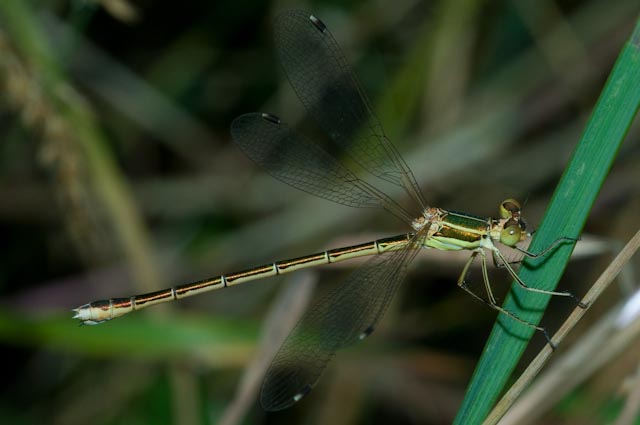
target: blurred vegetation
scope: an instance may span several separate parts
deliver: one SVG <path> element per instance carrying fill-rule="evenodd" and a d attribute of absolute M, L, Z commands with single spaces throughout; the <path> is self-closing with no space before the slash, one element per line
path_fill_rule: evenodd
<path fill-rule="evenodd" d="M 320 16 L 336 37 L 374 103 L 380 119 L 414 171 L 431 205 L 493 217 L 500 200 L 513 196 L 526 202 L 524 214 L 533 228 L 539 223 L 618 55 L 637 22 L 640 9 L 635 1 L 480 2 L 469 0 L 430 2 L 187 2 L 178 3 L 119 0 L 89 1 L 0 1 L 0 194 L 0 337 L 6 361 L 0 404 L 0 423 L 102 424 L 163 423 L 271 423 L 450 423 L 456 415 L 497 314 L 471 298 L 454 285 L 466 257 L 433 251 L 421 254 L 377 333 L 363 343 L 338 355 L 316 389 L 295 408 L 276 414 L 265 414 L 255 401 L 259 383 L 262 341 L 269 342 L 269 323 L 283 323 L 277 308 L 291 291 L 303 286 L 295 275 L 243 285 L 135 314 L 97 327 L 78 327 L 68 310 L 92 300 L 154 290 L 289 257 L 403 232 L 402 224 L 384 214 L 336 206 L 290 189 L 261 172 L 232 145 L 227 128 L 234 117 L 248 111 L 271 111 L 295 124 L 304 114 L 280 70 L 271 37 L 271 22 L 280 9 L 302 8 Z M 581 296 L 637 228 L 640 207 L 639 126 L 632 126 L 587 219 L 581 241 L 558 286 Z M 638 380 L 640 340 L 636 337 L 564 393 L 550 391 L 543 409 L 531 416 L 534 423 L 584 424 L 614 421 L 626 407 Z M 637 256 L 618 286 L 594 305 L 573 337 L 558 348 L 557 358 L 575 347 L 637 289 Z M 552 332 L 573 307 L 571 301 L 552 299 L 541 321 Z M 340 280 L 353 264 L 314 270 L 320 286 Z M 536 334 L 515 370 L 520 371 L 546 341 Z M 509 285 L 505 272 L 491 271 L 501 302 Z M 479 268 L 471 276 L 475 290 L 483 290 Z"/>

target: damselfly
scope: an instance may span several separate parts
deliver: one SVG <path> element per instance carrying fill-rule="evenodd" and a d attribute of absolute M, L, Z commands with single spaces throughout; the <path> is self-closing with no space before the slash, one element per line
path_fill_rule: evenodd
<path fill-rule="evenodd" d="M 567 296 L 572 294 L 528 287 L 518 276 L 495 242 L 514 248 L 530 258 L 544 255 L 554 246 L 570 238 L 561 238 L 541 253 L 535 254 L 515 246 L 529 237 L 519 203 L 512 199 L 501 202 L 499 219 L 484 218 L 427 206 L 414 176 L 394 146 L 386 137 L 380 123 L 333 36 L 317 17 L 298 11 L 281 14 L 275 21 L 275 42 L 281 63 L 292 86 L 308 112 L 342 152 L 358 167 L 367 172 L 367 178 L 362 177 L 326 151 L 293 131 L 274 115 L 263 113 L 245 114 L 234 120 L 231 127 L 232 139 L 253 160 L 274 177 L 300 190 L 347 206 L 382 208 L 409 224 L 411 231 L 397 236 L 273 263 L 147 294 L 92 302 L 75 309 L 75 317 L 85 324 L 97 324 L 146 307 L 258 279 L 282 274 L 309 267 L 365 256 L 374 256 L 327 295 L 316 300 L 281 346 L 266 374 L 261 393 L 261 403 L 266 410 L 279 410 L 289 407 L 309 392 L 316 383 L 335 352 L 371 334 L 390 303 L 411 262 L 422 247 L 450 251 L 468 250 L 472 252 L 458 280 L 460 287 L 498 311 L 546 334 L 544 329 L 521 319 L 497 305 L 488 279 L 486 252 L 491 253 L 494 262 L 505 269 L 524 289 L 545 294 Z M 399 186 L 408 194 L 419 212 L 412 214 L 366 179 Z M 480 257 L 487 299 L 475 294 L 465 284 L 465 278 L 475 257 Z"/>

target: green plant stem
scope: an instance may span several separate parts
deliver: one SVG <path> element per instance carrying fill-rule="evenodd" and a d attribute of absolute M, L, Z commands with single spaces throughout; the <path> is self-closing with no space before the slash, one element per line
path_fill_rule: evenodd
<path fill-rule="evenodd" d="M 27 2 L 0 2 L 0 22 L 9 32 L 21 55 L 33 69 L 38 78 L 34 84 L 40 84 L 46 96 L 46 100 L 65 121 L 67 127 L 74 130 L 68 134 L 86 162 L 85 168 L 97 199 L 101 200 L 100 208 L 109 222 L 121 249 L 129 263 L 135 283 L 140 290 L 149 291 L 162 286 L 162 276 L 158 272 L 153 258 L 150 237 L 125 177 L 120 171 L 109 147 L 109 142 L 100 128 L 92 112 L 68 82 L 63 69 L 59 64 L 60 58 L 56 57 Z"/>
<path fill-rule="evenodd" d="M 560 236 L 578 237 L 585 223 L 592 206 L 640 105 L 640 20 L 638 20 L 631 36 L 623 48 L 613 68 L 571 160 L 562 177 L 530 249 L 534 252 L 540 252 Z M 530 328 L 501 315 L 497 320 L 475 372 L 455 421 L 458 424 L 474 424 L 482 422 L 502 390 L 526 347 L 534 331 Z M 573 244 L 563 244 L 543 258 L 524 261 L 520 274 L 523 281 L 538 288 L 551 290 L 557 286 L 572 252 Z M 539 323 L 549 300 L 549 296 L 527 292 L 514 284 L 511 292 L 503 307 L 531 323 Z"/>

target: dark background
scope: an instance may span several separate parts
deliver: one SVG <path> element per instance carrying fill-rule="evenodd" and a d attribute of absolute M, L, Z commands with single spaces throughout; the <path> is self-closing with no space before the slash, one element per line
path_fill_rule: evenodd
<path fill-rule="evenodd" d="M 307 287 L 303 280 L 318 281 L 320 289 L 339 281 L 354 265 L 348 263 L 240 286 L 142 312 L 96 327 L 78 327 L 68 310 L 92 300 L 152 291 L 273 261 L 405 232 L 405 225 L 387 214 L 336 206 L 289 188 L 262 172 L 231 143 L 228 128 L 235 115 L 266 110 L 297 124 L 303 117 L 302 109 L 281 72 L 272 40 L 272 20 L 281 9 L 305 9 L 320 17 L 334 34 L 365 88 L 384 127 L 416 175 L 430 204 L 483 216 L 496 216 L 499 203 L 510 196 L 521 200 L 530 226 L 539 222 L 611 68 L 639 13 L 634 1 L 485 2 L 469 0 L 441 1 L 313 2 L 197 1 L 167 2 L 93 1 L 9 1 L 0 6 L 0 342 L 4 359 L 0 403 L 0 423 L 97 424 L 218 423 L 228 411 L 242 381 L 249 383 L 233 407 L 244 423 L 450 423 L 497 314 L 455 287 L 466 256 L 430 250 L 420 254 L 378 331 L 365 342 L 337 356 L 314 391 L 295 408 L 273 415 L 264 414 L 256 400 L 261 376 L 270 357 L 258 352 L 266 328 L 285 331 L 302 305 L 285 303 L 284 313 L 273 313 L 282 296 Z M 637 230 L 640 207 L 638 126 L 633 126 L 591 213 L 582 240 L 559 286 L 582 296 L 623 244 Z M 625 379 L 637 369 L 638 340 L 622 354 L 611 358 L 565 395 L 555 397 L 536 423 L 600 423 L 616 418 L 625 396 Z M 624 280 L 594 306 L 567 345 L 571 346 L 630 292 Z M 565 300 L 553 300 L 542 323 L 554 331 L 574 306 Z M 510 280 L 501 270 L 490 270 L 497 295 L 503 300 Z M 523 368 L 545 341 L 537 334 L 522 361 Z M 470 272 L 474 289 L 483 290 L 479 267 Z"/>

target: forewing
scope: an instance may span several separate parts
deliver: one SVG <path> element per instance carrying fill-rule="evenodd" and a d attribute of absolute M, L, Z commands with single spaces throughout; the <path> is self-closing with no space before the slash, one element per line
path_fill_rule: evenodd
<path fill-rule="evenodd" d="M 261 113 L 249 113 L 236 118 L 231 125 L 232 138 L 245 154 L 274 177 L 302 191 L 345 205 L 355 207 L 377 207 L 385 209 L 407 222 L 411 223 L 411 216 L 386 195 L 358 177 L 316 144 L 309 141 L 293 131 L 275 116 Z"/>
<path fill-rule="evenodd" d="M 290 11 L 279 15 L 275 22 L 275 42 L 282 66 L 294 90 L 309 113 L 318 123 L 324 131 L 362 167 L 375 176 L 405 189 L 422 209 L 426 206 L 414 176 L 394 146 L 385 135 L 381 125 L 339 46 L 325 25 L 316 17 L 300 11 Z"/>

